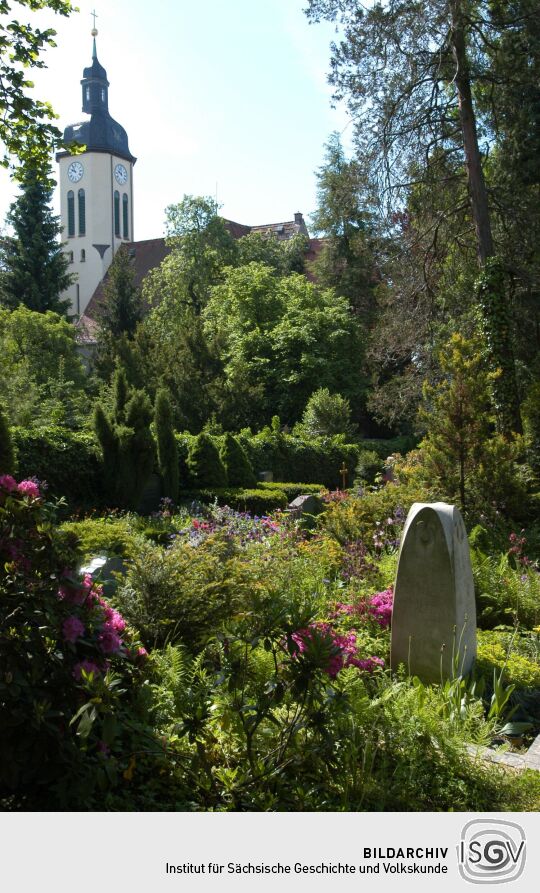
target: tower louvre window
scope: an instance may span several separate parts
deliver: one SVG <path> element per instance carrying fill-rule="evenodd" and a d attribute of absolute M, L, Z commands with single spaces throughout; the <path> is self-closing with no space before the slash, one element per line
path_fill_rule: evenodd
<path fill-rule="evenodd" d="M 106 100 L 105 88 L 101 88 L 101 99 L 104 104 Z"/>
<path fill-rule="evenodd" d="M 123 213 L 123 238 L 128 240 L 129 236 L 128 213 L 128 196 L 125 192 L 122 197 Z"/>
<path fill-rule="evenodd" d="M 75 237 L 75 209 L 74 194 L 73 190 L 69 190 L 67 194 L 68 225 L 68 237 Z"/>
<path fill-rule="evenodd" d="M 79 235 L 82 236 L 86 234 L 85 202 L 85 191 L 82 187 L 78 192 L 78 204 L 79 226 Z"/>
<path fill-rule="evenodd" d="M 120 237 L 120 196 L 118 190 L 115 190 L 114 195 L 114 230 L 115 236 Z"/>
<path fill-rule="evenodd" d="M 90 100 L 90 87 L 88 86 L 86 86 L 86 101 L 89 102 Z"/>

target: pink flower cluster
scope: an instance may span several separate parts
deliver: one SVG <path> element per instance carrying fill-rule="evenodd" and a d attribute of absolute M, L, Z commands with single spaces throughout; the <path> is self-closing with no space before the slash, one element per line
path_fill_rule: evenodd
<path fill-rule="evenodd" d="M 388 589 L 378 593 L 370 598 L 369 603 L 369 612 L 381 628 L 386 628 L 390 626 L 391 622 L 393 603 L 394 597 L 393 588 L 389 587 Z"/>
<path fill-rule="evenodd" d="M 124 652 L 124 642 L 121 636 L 127 625 L 121 614 L 109 605 L 102 597 L 102 587 L 94 584 L 91 575 L 86 574 L 82 582 L 75 580 L 70 569 L 65 569 L 62 582 L 57 591 L 58 598 L 66 604 L 82 608 L 97 609 L 94 616 L 90 615 L 90 625 L 95 633 L 97 646 L 104 656 L 110 656 Z M 71 615 L 62 623 L 62 632 L 65 641 L 73 644 L 87 632 L 82 620 L 77 615 Z M 73 675 L 77 680 L 81 680 L 81 669 L 99 675 L 106 667 L 106 661 L 101 666 L 92 661 L 83 661 L 75 665 Z M 140 658 L 146 656 L 145 649 L 139 648 L 132 658 Z"/>
<path fill-rule="evenodd" d="M 356 633 L 353 629 L 343 636 L 334 630 L 330 624 L 322 622 L 314 622 L 306 628 L 297 631 L 290 636 L 295 643 L 300 654 L 308 652 L 310 642 L 317 635 L 329 638 L 331 646 L 331 653 L 327 664 L 323 669 L 331 678 L 335 678 L 340 671 L 346 667 L 354 666 L 361 670 L 372 672 L 379 666 L 384 666 L 384 661 L 376 656 L 361 660 L 357 655 Z"/>
<path fill-rule="evenodd" d="M 41 498 L 40 490 L 38 485 L 35 481 L 28 479 L 23 480 L 17 484 L 16 480 L 9 474 L 0 475 L 0 487 L 9 493 L 16 492 L 31 499 L 37 499 Z"/>

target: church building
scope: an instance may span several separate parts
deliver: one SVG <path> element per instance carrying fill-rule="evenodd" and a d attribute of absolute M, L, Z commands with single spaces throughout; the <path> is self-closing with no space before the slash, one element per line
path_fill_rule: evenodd
<path fill-rule="evenodd" d="M 116 252 L 124 245 L 133 263 L 135 284 L 140 285 L 144 277 L 166 257 L 170 250 L 162 238 L 134 242 L 134 218 L 133 182 L 136 159 L 130 150 L 126 131 L 109 113 L 109 84 L 106 71 L 97 58 L 96 40 L 97 30 L 92 28 L 93 48 L 91 65 L 83 69 L 82 88 L 82 110 L 88 117 L 84 121 L 67 126 L 64 131 L 64 143 L 84 145 L 84 150 L 77 154 L 66 151 L 57 152 L 56 159 L 59 165 L 60 211 L 62 234 L 71 269 L 75 274 L 75 281 L 65 293 L 71 303 L 71 312 L 78 320 L 83 340 L 93 341 L 99 307 L 104 298 L 103 281 Z M 302 213 L 295 213 L 292 221 L 251 226 L 225 220 L 232 235 L 238 239 L 252 232 L 262 232 L 282 240 L 301 233 L 310 238 Z M 310 240 L 307 259 L 314 259 L 320 247 L 321 239 Z"/>

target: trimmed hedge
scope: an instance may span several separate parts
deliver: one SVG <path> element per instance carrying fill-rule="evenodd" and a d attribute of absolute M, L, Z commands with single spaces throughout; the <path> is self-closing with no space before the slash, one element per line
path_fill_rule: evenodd
<path fill-rule="evenodd" d="M 279 490 L 285 493 L 289 503 L 301 495 L 319 495 L 321 491 L 325 489 L 322 484 L 291 483 L 275 482 L 259 482 L 258 489 L 271 490 Z"/>
<path fill-rule="evenodd" d="M 203 504 L 212 504 L 216 498 L 219 505 L 226 505 L 238 511 L 246 511 L 256 515 L 268 514 L 277 510 L 284 510 L 287 506 L 289 501 L 287 496 L 282 490 L 276 489 L 215 488 L 215 489 L 198 489 L 180 491 L 179 499 L 183 502 L 199 502 Z"/>
<path fill-rule="evenodd" d="M 94 435 L 88 432 L 77 432 L 52 426 L 47 428 L 31 431 L 20 428 L 12 428 L 12 438 L 17 458 L 17 472 L 19 477 L 34 476 L 48 484 L 48 493 L 54 497 L 65 497 L 71 508 L 84 508 L 102 506 L 105 496 L 102 480 L 100 453 Z"/>

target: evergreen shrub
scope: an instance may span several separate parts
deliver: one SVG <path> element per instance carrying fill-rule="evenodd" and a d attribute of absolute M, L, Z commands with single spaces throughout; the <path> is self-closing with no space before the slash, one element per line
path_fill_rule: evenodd
<path fill-rule="evenodd" d="M 190 445 L 187 460 L 187 465 L 192 485 L 197 488 L 227 488 L 227 472 L 212 438 L 204 432 L 196 436 Z"/>
<path fill-rule="evenodd" d="M 281 489 L 275 488 L 270 489 L 218 488 L 181 490 L 179 498 L 182 502 L 198 502 L 209 505 L 216 501 L 222 506 L 227 505 L 235 510 L 249 512 L 256 515 L 269 514 L 277 510 L 284 510 L 287 506 L 289 501 L 288 497 Z"/>
<path fill-rule="evenodd" d="M 179 463 L 178 448 L 174 433 L 171 407 L 167 391 L 161 388 L 156 395 L 154 419 L 157 448 L 158 469 L 162 479 L 165 496 L 176 502 L 178 496 L 179 480 Z"/>
<path fill-rule="evenodd" d="M 256 486 L 257 482 L 251 464 L 245 451 L 238 439 L 228 432 L 224 437 L 222 446 L 220 452 L 220 457 L 225 467 L 228 480 L 229 487 L 246 487 L 251 488 Z"/>

